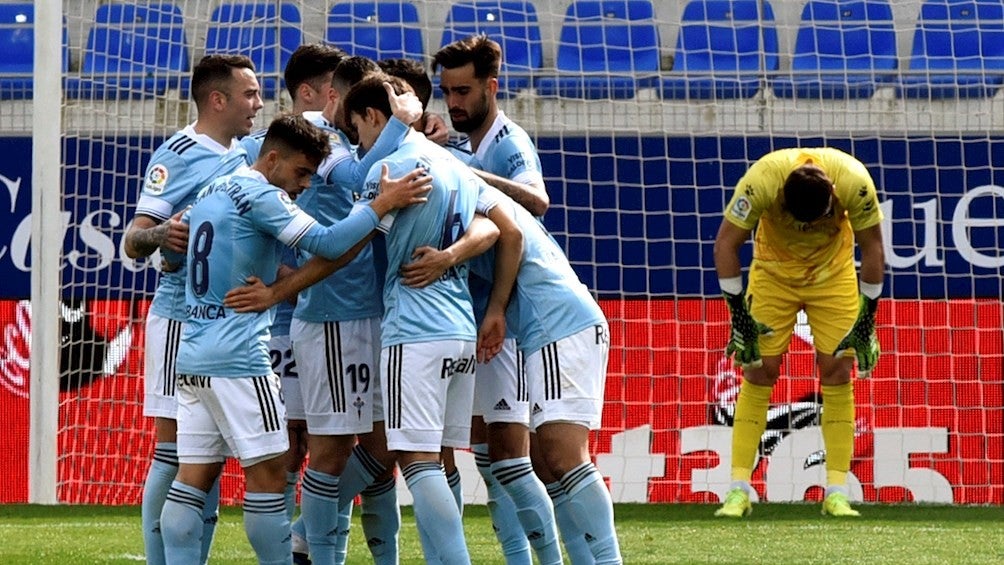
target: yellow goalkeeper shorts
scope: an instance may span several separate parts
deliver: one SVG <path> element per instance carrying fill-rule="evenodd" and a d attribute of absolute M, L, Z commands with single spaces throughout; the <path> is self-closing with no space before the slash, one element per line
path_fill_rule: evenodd
<path fill-rule="evenodd" d="M 832 355 L 841 341 L 847 334 L 857 319 L 859 306 L 857 274 L 854 268 L 844 269 L 825 280 L 807 286 L 793 285 L 756 267 L 755 261 L 750 271 L 747 296 L 750 301 L 750 312 L 756 320 L 772 328 L 775 333 L 760 337 L 760 351 L 762 356 L 775 356 L 785 353 L 788 349 L 799 310 L 805 309 L 815 349 L 820 352 Z"/>

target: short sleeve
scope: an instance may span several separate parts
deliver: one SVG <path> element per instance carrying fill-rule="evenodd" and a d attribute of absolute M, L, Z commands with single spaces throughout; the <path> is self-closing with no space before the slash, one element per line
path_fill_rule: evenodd
<path fill-rule="evenodd" d="M 297 206 L 282 189 L 264 191 L 256 197 L 255 201 L 251 208 L 252 220 L 259 230 L 277 239 L 285 245 L 295 247 L 303 237 L 317 222 L 312 217 Z"/>

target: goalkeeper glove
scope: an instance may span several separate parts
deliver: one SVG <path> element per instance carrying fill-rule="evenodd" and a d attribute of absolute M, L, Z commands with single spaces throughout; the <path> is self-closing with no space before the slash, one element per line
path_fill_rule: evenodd
<path fill-rule="evenodd" d="M 754 368 L 762 366 L 762 360 L 759 349 L 759 336 L 774 333 L 771 328 L 755 320 L 750 313 L 743 295 L 723 292 L 725 298 L 731 314 L 731 333 L 726 352 L 727 357 L 734 358 L 735 362 L 744 368 Z"/>
<path fill-rule="evenodd" d="M 837 347 L 834 356 L 841 357 L 849 349 L 854 349 L 858 367 L 858 374 L 860 378 L 868 378 L 877 363 L 881 351 L 875 330 L 875 316 L 878 305 L 878 298 L 870 298 L 861 293 L 859 300 L 859 311 L 858 316 L 853 326 Z"/>

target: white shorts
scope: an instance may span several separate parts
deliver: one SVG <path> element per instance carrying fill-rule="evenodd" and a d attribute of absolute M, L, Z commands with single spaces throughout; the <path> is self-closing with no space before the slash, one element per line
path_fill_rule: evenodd
<path fill-rule="evenodd" d="M 529 426 L 529 395 L 522 353 L 517 350 L 515 339 L 506 339 L 499 354 L 486 364 L 478 364 L 476 369 L 474 415 L 483 416 L 486 423 L 519 423 Z"/>
<path fill-rule="evenodd" d="M 527 355 L 526 360 L 527 379 L 530 385 L 531 431 L 548 422 L 567 422 L 578 423 L 590 429 L 596 429 L 600 426 L 609 349 L 609 332 L 607 324 L 603 323 L 547 345 L 541 349 Z"/>
<path fill-rule="evenodd" d="M 374 390 L 378 391 L 379 331 L 379 318 L 337 322 L 307 322 L 294 318 L 291 324 L 290 332 L 296 359 L 308 432 L 315 435 L 348 435 L 371 432 L 374 419 Z"/>
<path fill-rule="evenodd" d="M 202 464 L 221 462 L 230 456 L 237 457 L 244 468 L 287 452 L 289 445 L 279 379 L 277 375 L 271 374 L 266 376 L 231 378 L 178 375 L 178 431 L 177 442 L 178 458 L 181 463 Z"/>
<path fill-rule="evenodd" d="M 287 420 L 305 420 L 305 415 L 295 359 L 293 353 L 290 337 L 286 335 L 272 336 L 269 342 L 269 346 L 272 369 L 280 378 L 283 396 L 285 403 Z"/>
<path fill-rule="evenodd" d="M 440 452 L 441 446 L 465 448 L 469 446 L 474 387 L 475 357 L 475 342 L 445 340 L 420 343 L 400 344 L 385 348 L 381 351 L 381 375 L 386 411 L 386 432 L 389 450 L 412 452 Z"/>
<path fill-rule="evenodd" d="M 183 328 L 183 322 L 162 317 L 148 312 L 145 329 L 144 382 L 144 416 L 177 419 L 178 405 L 175 394 L 176 382 L 175 370 L 177 353 Z"/>

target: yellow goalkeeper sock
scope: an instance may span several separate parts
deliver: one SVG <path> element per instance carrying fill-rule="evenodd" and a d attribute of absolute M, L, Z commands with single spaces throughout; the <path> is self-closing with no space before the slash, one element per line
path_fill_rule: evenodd
<path fill-rule="evenodd" d="M 855 413 L 853 386 L 851 382 L 842 385 L 822 386 L 823 406 L 821 421 L 821 429 L 826 451 L 827 486 L 842 486 L 846 484 L 846 477 L 849 470 L 854 445 Z"/>
<path fill-rule="evenodd" d="M 733 426 L 732 447 L 732 481 L 750 482 L 757 451 L 761 438 L 766 426 L 766 417 L 773 387 L 756 385 L 745 381 L 741 385 L 740 392 L 737 400 Z"/>

